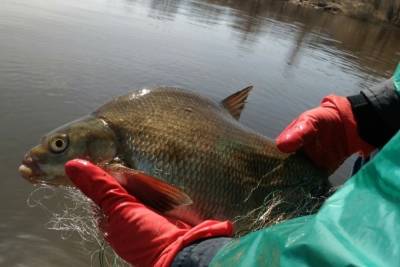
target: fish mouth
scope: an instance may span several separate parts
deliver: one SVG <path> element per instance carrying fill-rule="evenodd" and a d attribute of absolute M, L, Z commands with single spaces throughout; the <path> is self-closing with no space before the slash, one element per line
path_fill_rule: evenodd
<path fill-rule="evenodd" d="M 29 154 L 26 154 L 21 164 L 18 169 L 18 170 L 22 177 L 28 180 L 29 182 L 34 183 L 38 183 L 40 179 L 40 178 L 44 176 L 43 172 Z"/>
<path fill-rule="evenodd" d="M 72 182 L 66 177 L 57 175 L 50 176 L 41 170 L 38 164 L 32 157 L 29 151 L 24 157 L 18 170 L 22 177 L 27 180 L 34 185 L 39 184 L 44 184 L 56 186 L 64 185 L 65 186 L 73 186 Z"/>

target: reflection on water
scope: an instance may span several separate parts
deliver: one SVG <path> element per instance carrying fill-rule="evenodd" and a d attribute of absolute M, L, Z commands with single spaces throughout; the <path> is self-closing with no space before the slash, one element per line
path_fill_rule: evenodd
<path fill-rule="evenodd" d="M 179 6 L 182 2 L 179 0 L 175 1 L 149 1 L 151 2 L 150 7 L 151 12 L 149 12 L 149 16 L 152 18 L 163 20 L 165 19 L 169 20 L 173 20 L 175 17 L 175 15 L 178 11 Z"/>
<path fill-rule="evenodd" d="M 400 39 L 399 28 L 382 24 L 369 24 L 362 21 L 339 15 L 335 16 L 328 13 L 305 8 L 282 1 L 242 1 L 220 0 L 198 1 L 164 1 L 152 0 L 150 5 L 152 17 L 160 19 L 173 19 L 182 6 L 189 19 L 200 23 L 213 25 L 226 22 L 237 34 L 241 42 L 257 42 L 257 38 L 262 38 L 262 35 L 268 34 L 271 25 L 281 24 L 282 35 L 291 30 L 296 33 L 294 45 L 289 57 L 289 64 L 294 61 L 302 46 L 310 46 L 316 50 L 325 50 L 330 46 L 341 50 L 348 61 L 358 64 L 361 71 L 380 76 L 383 74 L 389 77 L 400 57 L 398 42 Z M 163 14 L 157 17 L 152 14 Z M 286 39 L 285 35 L 279 37 Z"/>
<path fill-rule="evenodd" d="M 400 29 L 390 26 L 366 23 L 348 18 L 299 8 L 280 1 L 258 1 L 222 0 L 206 1 L 184 0 L 149 1 L 141 0 L 85 0 L 2 0 L 0 6 L 0 168 L 4 176 L 0 180 L 0 266 L 88 266 L 90 259 L 74 240 L 61 240 L 60 235 L 45 229 L 48 216 L 45 210 L 28 208 L 25 202 L 33 187 L 20 178 L 16 170 L 24 152 L 36 143 L 44 132 L 87 113 L 113 96 L 122 94 L 132 88 L 157 85 L 175 85 L 199 91 L 216 99 L 221 99 L 248 84 L 253 84 L 255 88 L 241 117 L 243 123 L 272 138 L 299 113 L 317 104 L 322 97 L 330 93 L 349 95 L 389 76 L 400 59 Z M 335 177 L 347 177 L 348 165 Z"/>

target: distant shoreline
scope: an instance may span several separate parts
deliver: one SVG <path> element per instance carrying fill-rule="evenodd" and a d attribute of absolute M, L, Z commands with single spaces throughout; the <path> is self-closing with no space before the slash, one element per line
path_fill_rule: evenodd
<path fill-rule="evenodd" d="M 386 22 L 400 27 L 400 0 L 289 0 L 289 2 L 297 5 L 315 9 L 325 11 L 336 14 L 340 13 L 348 16 L 363 20 L 370 21 Z"/>

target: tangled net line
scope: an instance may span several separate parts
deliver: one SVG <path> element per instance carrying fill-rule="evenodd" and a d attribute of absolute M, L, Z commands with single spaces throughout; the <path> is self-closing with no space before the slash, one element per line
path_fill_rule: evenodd
<path fill-rule="evenodd" d="M 105 240 L 102 232 L 98 227 L 98 222 L 104 218 L 98 207 L 78 190 L 72 187 L 55 187 L 43 184 L 38 186 L 29 196 L 27 202 L 30 207 L 39 207 L 48 212 L 50 218 L 47 224 L 47 228 L 51 230 L 60 231 L 62 239 L 68 239 L 76 235 L 82 245 L 87 251 L 91 258 L 91 265 L 95 266 L 97 261 L 99 266 L 130 266 L 114 252 Z M 301 201 L 288 202 L 286 196 L 282 194 L 283 191 L 278 190 L 267 195 L 262 206 L 234 219 L 236 226 L 240 225 L 241 231 L 236 232 L 237 237 L 241 236 L 252 231 L 267 227 L 294 217 L 315 213 L 330 194 L 334 192 L 335 188 L 331 188 L 328 193 L 321 196 L 316 197 L 305 191 L 301 187 L 285 193 L 292 195 L 297 195 Z M 51 208 L 55 203 L 59 207 Z"/>
<path fill-rule="evenodd" d="M 55 187 L 43 184 L 40 184 L 32 191 L 27 200 L 28 207 L 40 207 L 48 213 L 50 218 L 46 226 L 48 229 L 61 232 L 61 237 L 63 240 L 78 237 L 78 241 L 90 256 L 92 266 L 130 266 L 114 252 L 105 240 L 102 232 L 98 226 L 99 220 L 103 220 L 104 216 L 93 202 L 78 190 L 72 187 Z"/>
<path fill-rule="evenodd" d="M 234 220 L 235 225 L 242 230 L 235 233 L 237 237 L 243 236 L 245 234 L 283 222 L 287 220 L 303 216 L 314 214 L 318 211 L 327 198 L 338 189 L 334 187 L 330 187 L 326 189 L 322 195 L 313 195 L 301 186 L 290 189 L 286 188 L 285 190 L 276 190 L 266 195 L 264 199 L 263 205 L 241 216 L 237 216 Z"/>

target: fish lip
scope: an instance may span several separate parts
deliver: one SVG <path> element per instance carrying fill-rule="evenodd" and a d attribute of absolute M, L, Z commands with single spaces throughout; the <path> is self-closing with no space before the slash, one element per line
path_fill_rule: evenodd
<path fill-rule="evenodd" d="M 27 154 L 22 161 L 21 164 L 18 169 L 22 177 L 33 183 L 37 183 L 39 179 L 45 175 L 38 165 L 32 158 L 29 154 Z"/>
<path fill-rule="evenodd" d="M 31 157 L 30 153 L 27 153 L 21 163 L 21 164 L 18 169 L 19 172 L 22 177 L 31 183 L 35 185 L 39 184 L 43 184 L 56 186 L 63 185 L 70 186 L 74 184 L 68 180 L 69 181 L 64 181 L 65 176 L 55 176 L 50 179 L 46 177 L 48 177 L 48 175 L 41 170 L 37 162 Z"/>

